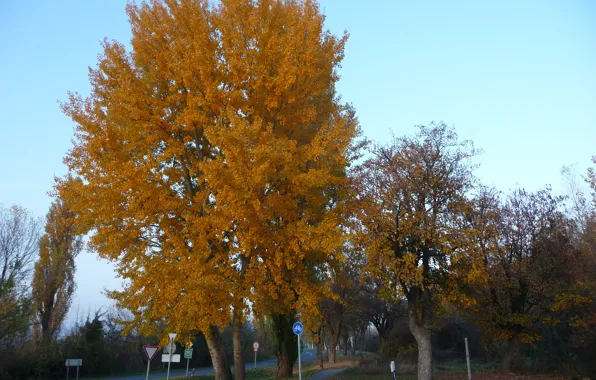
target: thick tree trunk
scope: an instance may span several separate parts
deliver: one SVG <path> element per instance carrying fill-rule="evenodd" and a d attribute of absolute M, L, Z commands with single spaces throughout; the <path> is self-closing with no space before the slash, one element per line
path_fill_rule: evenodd
<path fill-rule="evenodd" d="M 245 365 L 243 353 L 242 330 L 242 320 L 240 316 L 235 312 L 233 319 L 233 352 L 234 358 L 234 380 L 245 380 Z"/>
<path fill-rule="evenodd" d="M 336 356 L 337 342 L 338 338 L 336 335 L 335 338 L 332 334 L 330 341 L 329 347 L 328 350 L 329 354 L 328 356 L 328 360 L 330 364 L 336 363 Z"/>
<path fill-rule="evenodd" d="M 418 373 L 417 380 L 432 380 L 432 354 L 431 331 L 430 329 L 419 323 L 416 314 L 416 310 L 414 307 L 409 310 L 409 328 L 417 343 L 418 349 L 418 356 L 417 371 Z"/>
<path fill-rule="evenodd" d="M 379 334 L 379 352 L 384 359 L 385 355 L 386 357 L 384 349 L 385 351 L 386 340 L 383 336 Z"/>
<path fill-rule="evenodd" d="M 330 334 L 330 342 L 328 351 L 329 353 L 328 357 L 328 361 L 332 364 L 336 362 L 336 356 L 337 346 L 340 338 L 341 330 L 341 322 L 337 322 L 334 326 L 330 326 L 329 330 Z"/>
<path fill-rule="evenodd" d="M 291 378 L 293 371 L 293 366 L 290 360 L 289 355 L 287 352 L 277 355 L 277 366 L 276 379 L 285 378 Z"/>
<path fill-rule="evenodd" d="M 277 341 L 276 358 L 277 356 L 277 366 L 276 379 L 283 378 L 292 377 L 293 370 L 293 366 L 297 358 L 297 339 L 292 330 L 293 319 L 291 315 L 283 314 L 272 315 L 272 320 L 274 324 Z"/>
<path fill-rule="evenodd" d="M 504 366 L 506 370 L 511 371 L 518 371 L 523 369 L 523 365 L 520 352 L 520 344 L 519 335 L 515 334 L 513 337 L 508 340 L 508 351 L 505 357 Z"/>
<path fill-rule="evenodd" d="M 214 374 L 216 380 L 232 380 L 232 374 L 224 352 L 223 341 L 219 330 L 217 326 L 211 326 L 205 337 L 212 362 Z"/>
<path fill-rule="evenodd" d="M 336 361 L 336 346 L 332 344 L 331 344 L 328 349 L 328 361 L 330 364 L 334 364 Z"/>

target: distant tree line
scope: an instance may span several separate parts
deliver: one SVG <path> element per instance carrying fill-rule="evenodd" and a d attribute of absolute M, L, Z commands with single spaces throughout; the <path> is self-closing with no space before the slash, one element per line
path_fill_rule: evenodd
<path fill-rule="evenodd" d="M 472 263 L 466 262 L 465 278 L 456 280 L 454 295 L 436 297 L 433 320 L 425 326 L 430 330 L 431 358 L 435 369 L 445 361 L 464 356 L 463 338 L 468 337 L 473 360 L 484 362 L 500 361 L 511 370 L 552 370 L 586 374 L 594 370 L 593 346 L 596 341 L 594 299 L 594 239 L 595 201 L 588 198 L 587 188 L 595 189 L 592 169 L 585 178 L 588 185 L 586 190 L 571 166 L 562 170 L 566 194 L 555 197 L 549 187 L 532 193 L 518 188 L 505 196 L 478 183 L 460 220 L 473 228 L 470 252 L 479 255 L 480 263 L 476 273 Z M 81 249 L 81 237 L 72 231 L 73 214 L 58 199 L 50 208 L 43 231 L 41 222 L 21 207 L 1 208 L 0 249 L 2 254 L 1 311 L 2 322 L 0 376 L 18 379 L 56 379 L 65 376 L 65 358 L 83 358 L 82 376 L 104 376 L 142 372 L 148 363 L 141 346 L 159 343 L 168 325 L 163 325 L 150 336 L 125 329 L 133 316 L 129 311 L 116 308 L 78 319 L 74 325 L 64 331 L 63 324 L 74 288 L 74 259 Z M 365 352 L 379 352 L 382 357 L 397 359 L 399 369 L 409 370 L 416 368 L 421 352 L 411 329 L 410 300 L 399 291 L 386 289 L 390 281 L 376 272 L 382 269 L 390 277 L 397 271 L 378 266 L 382 259 L 370 253 L 369 233 L 358 229 L 342 248 L 345 260 L 332 271 L 328 283 L 330 295 L 318 303 L 318 315 L 308 326 L 304 341 L 316 350 L 320 366 L 337 361 L 338 347 L 344 356 L 359 357 Z M 260 341 L 258 360 L 274 357 L 279 349 L 277 320 L 265 316 L 242 323 L 241 356 L 246 363 L 253 360 L 252 341 Z M 192 340 L 194 352 L 190 368 L 212 366 L 211 353 L 203 334 L 198 333 Z M 233 361 L 235 352 L 233 325 L 227 325 L 221 332 L 222 349 L 226 360 Z M 367 196 L 360 181 L 369 180 L 369 160 L 351 174 L 359 197 Z M 454 132 L 442 123 L 421 131 L 417 143 L 424 143 L 426 134 Z M 350 226 L 364 227 L 363 219 L 353 217 Z M 160 360 L 153 360 L 152 371 L 164 369 Z M 183 361 L 172 368 L 185 368 Z M 365 207 L 356 207 L 357 212 L 365 212 Z M 177 346 L 182 353 L 184 343 Z M 445 180 L 434 183 L 445 185 Z"/>

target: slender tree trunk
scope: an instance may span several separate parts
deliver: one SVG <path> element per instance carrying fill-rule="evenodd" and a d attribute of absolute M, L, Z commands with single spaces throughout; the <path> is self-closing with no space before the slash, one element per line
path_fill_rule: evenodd
<path fill-rule="evenodd" d="M 44 315 L 44 317 L 42 320 L 41 328 L 40 337 L 37 343 L 37 354 L 38 360 L 37 379 L 40 380 L 45 378 L 45 374 L 49 362 L 48 358 L 51 356 L 52 342 L 52 336 L 49 330 L 49 317 L 47 320 Z M 43 320 L 46 320 L 45 325 Z"/>
<path fill-rule="evenodd" d="M 505 357 L 504 366 L 506 370 L 511 371 L 518 371 L 523 369 L 523 364 L 521 359 L 520 348 L 520 343 L 519 334 L 516 334 L 508 340 L 508 351 Z"/>
<path fill-rule="evenodd" d="M 232 322 L 233 332 L 233 349 L 234 371 L 234 380 L 245 380 L 245 364 L 243 352 L 242 331 L 244 298 L 240 296 L 234 307 Z M 239 286 L 244 283 L 246 267 L 248 262 L 246 255 L 240 255 L 240 282 Z"/>
<path fill-rule="evenodd" d="M 232 380 L 232 374 L 224 352 L 223 342 L 218 326 L 211 326 L 205 337 L 212 362 L 215 378 L 217 380 Z"/>
<path fill-rule="evenodd" d="M 344 357 L 347 357 L 348 355 L 348 350 L 349 338 L 349 334 L 344 336 Z"/>
<path fill-rule="evenodd" d="M 366 333 L 368 329 L 368 326 L 364 331 L 362 335 L 361 348 L 361 353 L 360 351 L 361 356 L 361 359 L 364 360 L 364 356 L 366 339 Z"/>
<path fill-rule="evenodd" d="M 322 338 L 322 334 L 323 330 L 321 326 L 318 331 L 316 344 L 317 356 L 319 363 L 320 370 L 321 369 L 323 369 L 323 357 Z"/>
<path fill-rule="evenodd" d="M 37 362 L 37 367 L 38 365 L 37 372 L 37 380 L 42 380 L 42 379 L 44 375 L 45 363 L 44 358 L 45 360 L 45 352 L 42 351 L 38 353 Z"/>
<path fill-rule="evenodd" d="M 245 380 L 245 365 L 243 353 L 242 330 L 242 318 L 235 311 L 233 318 L 233 334 L 234 368 L 234 380 Z"/>
<path fill-rule="evenodd" d="M 417 367 L 418 373 L 417 380 L 432 380 L 432 354 L 431 331 L 430 329 L 419 323 L 416 313 L 415 305 L 409 306 L 409 328 L 417 343 L 418 349 L 418 360 Z"/>
<path fill-rule="evenodd" d="M 293 366 L 297 358 L 297 339 L 292 330 L 293 319 L 291 315 L 285 314 L 272 315 L 272 320 L 274 324 L 277 341 L 276 358 L 277 356 L 277 366 L 276 379 L 290 377 L 292 377 L 293 370 Z"/>

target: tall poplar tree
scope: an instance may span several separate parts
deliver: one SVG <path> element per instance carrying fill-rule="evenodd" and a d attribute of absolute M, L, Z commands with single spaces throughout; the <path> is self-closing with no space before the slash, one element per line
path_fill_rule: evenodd
<path fill-rule="evenodd" d="M 35 264 L 32 282 L 32 293 L 34 309 L 36 320 L 35 331 L 37 340 L 42 350 L 47 350 L 58 332 L 66 316 L 72 300 L 72 296 L 76 287 L 74 279 L 75 269 L 75 259 L 82 248 L 82 238 L 76 231 L 74 225 L 74 215 L 59 198 L 52 205 L 46 217 L 45 232 L 39 240 L 39 259 Z"/>

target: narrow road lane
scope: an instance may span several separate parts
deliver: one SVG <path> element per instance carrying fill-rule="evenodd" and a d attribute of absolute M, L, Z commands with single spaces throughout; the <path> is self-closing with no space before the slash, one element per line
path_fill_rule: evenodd
<path fill-rule="evenodd" d="M 137 375 L 113 377 L 94 378 L 93 380 L 145 380 L 145 374 Z M 261 361 L 256 363 L 256 368 L 261 368 L 274 367 L 277 363 L 276 359 L 269 359 L 271 360 Z M 316 352 L 309 350 L 305 350 L 302 354 L 302 361 L 308 361 L 316 359 Z M 213 371 L 212 367 L 195 368 L 195 375 L 211 374 Z M 161 372 L 150 373 L 149 378 L 151 380 L 158 380 L 166 378 L 166 372 Z M 187 373 L 185 369 L 170 370 L 170 378 L 183 376 Z M 248 362 L 244 365 L 247 370 L 255 368 L 254 366 L 254 362 Z M 188 371 L 192 371 L 192 366 Z"/>

